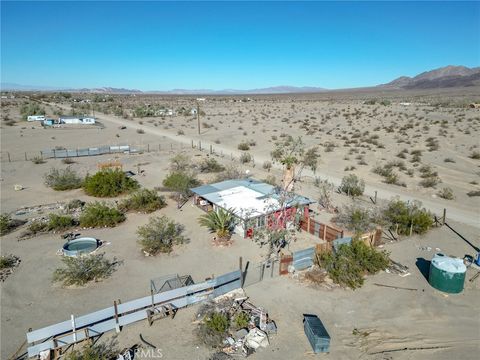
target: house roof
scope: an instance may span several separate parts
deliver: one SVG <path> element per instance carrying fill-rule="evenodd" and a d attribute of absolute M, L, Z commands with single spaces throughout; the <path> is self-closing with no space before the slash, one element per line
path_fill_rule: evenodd
<path fill-rule="evenodd" d="M 269 184 L 253 179 L 236 179 L 234 180 L 228 180 L 217 183 L 202 186 L 190 189 L 191 191 L 214 204 L 225 209 L 232 209 L 235 214 L 243 219 L 250 218 L 271 213 L 281 208 L 279 189 Z M 286 207 L 298 205 L 306 205 L 314 202 L 305 197 L 295 194 L 294 193 Z"/>

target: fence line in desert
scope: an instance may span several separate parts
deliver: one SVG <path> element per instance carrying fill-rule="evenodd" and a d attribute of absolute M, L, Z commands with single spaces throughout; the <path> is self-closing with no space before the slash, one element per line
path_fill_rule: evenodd
<path fill-rule="evenodd" d="M 0 151 L 0 162 L 35 161 L 49 159 L 60 159 L 91 156 L 97 156 L 111 154 L 128 154 L 157 153 L 169 153 L 173 151 L 179 151 L 191 149 L 195 149 L 201 151 L 207 151 L 211 154 L 217 155 L 223 157 L 227 156 L 221 151 L 217 151 L 212 144 L 204 148 L 201 141 L 195 142 L 192 140 L 191 144 L 187 145 L 183 143 L 175 142 L 165 142 L 154 144 L 118 145 L 103 145 L 95 147 L 67 149 L 65 148 L 58 148 L 33 152 L 18 152 Z M 229 157 L 232 161 L 236 160 L 232 152 Z"/>

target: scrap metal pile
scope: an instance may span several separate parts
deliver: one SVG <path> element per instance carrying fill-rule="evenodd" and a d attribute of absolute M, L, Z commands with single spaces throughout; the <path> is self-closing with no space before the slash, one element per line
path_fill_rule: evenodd
<path fill-rule="evenodd" d="M 214 302 L 203 305 L 197 314 L 197 318 L 203 318 L 203 325 L 206 319 L 213 314 L 219 314 L 228 320 L 229 325 L 227 330 L 221 334 L 221 341 L 215 347 L 220 351 L 215 354 L 216 358 L 221 355 L 237 355 L 249 356 L 261 348 L 266 348 L 270 343 L 270 336 L 276 334 L 277 330 L 275 322 L 269 318 L 268 314 L 265 309 L 256 306 L 249 302 L 247 296 L 232 297 L 226 296 L 218 299 Z M 239 317 L 244 320 L 238 322 Z"/>

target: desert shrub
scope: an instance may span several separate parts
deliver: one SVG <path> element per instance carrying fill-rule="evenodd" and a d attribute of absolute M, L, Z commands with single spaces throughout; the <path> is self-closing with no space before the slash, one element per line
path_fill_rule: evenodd
<path fill-rule="evenodd" d="M 83 347 L 81 350 L 75 349 L 65 355 L 65 360 L 99 360 L 116 359 L 120 352 L 114 344 L 108 344 L 96 342 L 95 344 L 89 346 Z"/>
<path fill-rule="evenodd" d="M 138 189 L 139 185 L 137 181 L 129 177 L 122 171 L 109 169 L 107 170 L 102 170 L 94 174 L 93 176 L 87 175 L 84 181 L 83 186 L 85 192 L 89 195 L 97 197 L 114 197 L 126 192 Z"/>
<path fill-rule="evenodd" d="M 428 231 L 433 224 L 433 217 L 431 213 L 425 209 L 421 207 L 421 203 L 416 201 L 409 202 L 405 202 L 398 199 L 393 199 L 387 206 L 383 213 L 384 220 L 391 225 L 398 225 L 398 233 L 404 235 L 409 234 L 410 228 L 412 225 L 412 233 L 422 234 Z"/>
<path fill-rule="evenodd" d="M 455 160 L 451 158 L 446 158 L 445 157 L 444 162 L 449 163 L 455 163 Z"/>
<path fill-rule="evenodd" d="M 338 225 L 356 233 L 362 233 L 373 229 L 380 222 L 378 217 L 373 211 L 359 206 L 355 204 L 345 206 L 341 209 L 339 213 L 333 220 Z"/>
<path fill-rule="evenodd" d="M 239 159 L 242 164 L 248 163 L 252 160 L 252 156 L 247 152 L 245 152 L 241 154 Z"/>
<path fill-rule="evenodd" d="M 204 159 L 199 165 L 199 171 L 203 173 L 217 173 L 225 170 L 225 167 L 221 164 L 214 158 L 209 157 L 209 158 Z"/>
<path fill-rule="evenodd" d="M 447 200 L 453 200 L 455 197 L 452 189 L 448 187 L 444 187 L 446 188 L 443 188 L 436 194 L 440 197 Z"/>
<path fill-rule="evenodd" d="M 105 258 L 103 253 L 99 254 L 93 254 L 77 257 L 62 257 L 61 260 L 64 266 L 55 270 L 53 276 L 53 282 L 61 282 L 65 286 L 77 285 L 82 286 L 92 281 L 98 282 L 97 281 L 110 277 L 116 269 L 121 263 L 114 257 L 112 261 Z"/>
<path fill-rule="evenodd" d="M 227 331 L 229 327 L 229 318 L 225 315 L 221 313 L 217 312 L 210 312 L 199 325 L 196 331 L 197 338 L 203 343 L 208 346 L 214 348 L 221 346 L 223 341 L 227 334 Z"/>
<path fill-rule="evenodd" d="M 472 159 L 476 159 L 476 160 L 480 159 L 480 152 L 478 151 L 474 151 L 468 156 Z"/>
<path fill-rule="evenodd" d="M 143 134 L 146 132 L 142 129 L 138 129 L 135 131 L 139 134 Z"/>
<path fill-rule="evenodd" d="M 83 209 L 85 202 L 81 200 L 77 199 L 73 199 L 67 204 L 66 209 L 67 212 L 72 212 L 78 209 Z"/>
<path fill-rule="evenodd" d="M 36 156 L 31 159 L 31 161 L 35 164 L 43 164 L 47 162 L 41 157 L 37 156 Z"/>
<path fill-rule="evenodd" d="M 351 175 L 344 176 L 342 179 L 341 186 L 340 184 L 339 190 L 344 193 L 348 195 L 353 197 L 360 196 L 363 194 L 365 188 L 365 184 L 364 180 L 359 178 L 354 174 L 349 174 Z"/>
<path fill-rule="evenodd" d="M 428 188 L 434 187 L 440 183 L 441 181 L 439 177 L 437 176 L 432 176 L 434 177 L 429 177 L 422 180 L 418 183 L 423 187 Z"/>
<path fill-rule="evenodd" d="M 332 280 L 336 283 L 354 289 L 362 286 L 364 282 L 364 274 L 374 274 L 386 268 L 390 262 L 388 254 L 384 251 L 380 252 L 362 242 L 354 239 L 350 245 L 345 244 L 340 246 L 336 252 L 329 252 L 323 253 L 320 257 L 320 265 L 325 268 Z"/>
<path fill-rule="evenodd" d="M 50 214 L 49 217 L 48 226 L 48 230 L 51 231 L 60 231 L 65 230 L 74 226 L 79 223 L 71 216 L 67 215 Z"/>
<path fill-rule="evenodd" d="M 35 115 L 45 115 L 45 109 L 40 106 L 37 102 L 29 102 L 22 104 L 20 108 L 20 113 L 23 119 L 26 120 L 28 116 Z"/>
<path fill-rule="evenodd" d="M 75 160 L 69 157 L 62 159 L 62 163 L 70 165 L 70 164 L 74 164 L 75 162 Z"/>
<path fill-rule="evenodd" d="M 276 177 L 273 175 L 268 175 L 267 177 L 262 180 L 265 183 L 269 184 L 273 186 L 277 186 L 278 185 L 277 182 Z"/>
<path fill-rule="evenodd" d="M 480 196 L 480 190 L 471 190 L 473 191 L 470 191 L 466 194 L 470 197 L 473 197 Z"/>
<path fill-rule="evenodd" d="M 5 269 L 14 267 L 17 263 L 19 258 L 13 255 L 7 255 L 5 256 L 0 256 L 0 269 Z"/>
<path fill-rule="evenodd" d="M 125 215 L 115 207 L 111 207 L 104 203 L 98 202 L 94 202 L 86 205 L 81 215 L 79 220 L 82 227 L 113 227 L 122 222 L 126 219 Z"/>
<path fill-rule="evenodd" d="M 231 165 L 227 165 L 225 169 L 225 170 L 220 173 L 217 174 L 215 178 L 215 182 L 219 182 L 227 180 L 238 179 L 239 179 L 245 176 L 244 175 L 240 169 L 234 165 L 233 164 Z"/>
<path fill-rule="evenodd" d="M 82 187 L 83 179 L 79 177 L 77 173 L 68 166 L 65 170 L 60 169 L 52 168 L 49 172 L 44 175 L 45 185 L 57 191 L 61 191 L 75 189 Z"/>
<path fill-rule="evenodd" d="M 263 169 L 266 169 L 264 170 L 270 171 L 272 167 L 272 163 L 269 161 L 265 161 L 263 164 Z"/>
<path fill-rule="evenodd" d="M 183 135 L 186 133 L 181 129 L 180 128 L 177 132 L 177 135 Z"/>
<path fill-rule="evenodd" d="M 9 214 L 8 214 L 5 213 L 0 215 L 0 235 L 3 235 L 8 233 L 11 229 L 11 222 L 12 222 L 11 218 Z"/>
<path fill-rule="evenodd" d="M 176 223 L 165 216 L 155 217 L 150 218 L 148 224 L 139 227 L 136 234 L 140 237 L 138 241 L 143 251 L 151 255 L 155 255 L 159 253 L 167 253 L 171 252 L 174 245 L 185 243 L 187 240 L 182 234 L 184 230 L 184 226 L 180 224 Z"/>
<path fill-rule="evenodd" d="M 189 168 L 191 167 L 190 159 L 187 155 L 180 153 L 170 159 L 170 170 L 173 172 L 181 172 L 185 171 Z"/>
<path fill-rule="evenodd" d="M 196 178 L 194 174 L 192 173 L 181 171 L 173 171 L 163 180 L 163 184 L 165 188 L 173 192 L 174 192 L 174 197 L 177 202 L 178 207 L 182 201 L 186 201 L 191 195 L 190 187 L 191 188 L 199 185 L 200 183 Z"/>
<path fill-rule="evenodd" d="M 332 208 L 333 208 L 333 201 L 332 197 L 335 187 L 335 185 L 327 180 L 323 180 L 319 178 L 315 178 L 315 186 L 318 188 L 319 192 L 318 200 L 319 204 L 320 205 L 324 208 L 328 210 Z"/>
<path fill-rule="evenodd" d="M 131 194 L 127 199 L 126 199 L 119 203 L 119 210 L 126 212 L 127 211 L 139 211 L 143 212 L 148 213 L 155 211 L 164 207 L 167 205 L 164 196 L 159 196 L 155 190 L 141 189 Z"/>
<path fill-rule="evenodd" d="M 249 143 L 245 142 L 243 142 L 239 144 L 238 145 L 237 147 L 239 150 L 246 151 L 250 149 L 250 147 Z"/>
<path fill-rule="evenodd" d="M 248 314 L 242 311 L 238 313 L 237 314 L 233 319 L 233 322 L 235 326 L 237 329 L 246 328 L 248 325 L 250 321 L 250 318 Z"/>

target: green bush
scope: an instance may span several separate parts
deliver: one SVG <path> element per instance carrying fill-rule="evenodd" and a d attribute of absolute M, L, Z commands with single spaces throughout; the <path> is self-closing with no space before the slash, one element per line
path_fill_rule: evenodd
<path fill-rule="evenodd" d="M 8 214 L 5 213 L 0 215 L 0 235 L 3 235 L 9 232 L 10 230 L 11 218 L 9 214 Z"/>
<path fill-rule="evenodd" d="M 353 197 L 360 196 L 363 194 L 365 187 L 365 182 L 354 174 L 349 174 L 351 175 L 343 176 L 341 184 L 339 190 L 344 193 L 348 195 Z"/>
<path fill-rule="evenodd" d="M 203 173 L 217 173 L 225 170 L 225 167 L 222 165 L 214 158 L 209 157 L 209 158 L 204 159 L 199 165 L 199 171 Z"/>
<path fill-rule="evenodd" d="M 45 115 L 45 109 L 40 106 L 37 102 L 29 102 L 22 104 L 20 108 L 20 113 L 23 119 L 26 120 L 28 116 L 37 115 Z"/>
<path fill-rule="evenodd" d="M 77 223 L 74 218 L 68 215 L 64 215 L 50 214 L 49 217 L 48 226 L 48 230 L 53 231 L 51 230 L 59 231 L 64 230 L 76 225 Z"/>
<path fill-rule="evenodd" d="M 355 289 L 362 286 L 364 282 L 364 274 L 374 274 L 379 271 L 385 269 L 389 263 L 388 253 L 383 251 L 379 252 L 372 248 L 366 245 L 362 241 L 354 240 L 350 245 L 345 244 L 340 246 L 336 252 L 331 252 L 323 253 L 320 257 L 320 266 L 324 267 L 333 281 L 338 284 Z"/>
<path fill-rule="evenodd" d="M 78 174 L 69 167 L 63 170 L 54 168 L 50 169 L 50 171 L 44 175 L 45 185 L 57 191 L 61 191 L 75 189 L 82 187 L 83 180 L 78 176 Z"/>
<path fill-rule="evenodd" d="M 338 225 L 356 233 L 360 234 L 371 230 L 375 228 L 378 223 L 377 217 L 372 212 L 367 209 L 360 207 L 356 205 L 350 205 L 348 206 L 344 206 L 339 213 L 333 220 Z"/>
<path fill-rule="evenodd" d="M 77 285 L 82 286 L 92 281 L 98 281 L 109 277 L 116 269 L 120 263 L 115 257 L 112 261 L 104 258 L 104 253 L 99 254 L 93 254 L 77 257 L 68 257 L 66 256 L 61 259 L 63 263 L 64 267 L 55 270 L 53 276 L 53 282 L 61 282 L 65 286 Z"/>
<path fill-rule="evenodd" d="M 229 320 L 227 316 L 223 314 L 215 312 L 211 314 L 205 319 L 206 326 L 211 329 L 217 332 L 224 333 L 226 332 L 229 327 Z"/>
<path fill-rule="evenodd" d="M 250 149 L 250 147 L 249 143 L 245 142 L 238 144 L 238 147 L 237 147 L 239 150 L 246 151 Z"/>
<path fill-rule="evenodd" d="M 137 181 L 129 177 L 122 171 L 109 169 L 107 170 L 103 170 L 98 172 L 92 176 L 88 175 L 86 177 L 83 185 L 85 192 L 89 195 L 97 197 L 114 197 L 126 192 L 138 189 L 140 187 Z"/>
<path fill-rule="evenodd" d="M 250 318 L 248 314 L 242 311 L 243 312 L 239 312 L 234 318 L 233 321 L 237 329 L 246 328 L 248 325 L 250 321 Z"/>
<path fill-rule="evenodd" d="M 5 256 L 1 256 L 0 259 L 0 269 L 5 269 L 14 267 L 17 263 L 19 258 L 13 255 L 7 255 Z"/>
<path fill-rule="evenodd" d="M 124 212 L 133 210 L 134 211 L 139 211 L 147 213 L 150 213 L 165 207 L 167 205 L 164 196 L 159 196 L 155 190 L 142 189 L 133 193 L 126 199 L 119 203 L 119 209 Z"/>
<path fill-rule="evenodd" d="M 196 179 L 195 175 L 187 172 L 180 171 L 176 171 L 171 173 L 164 179 L 163 184 L 167 189 L 175 193 L 174 197 L 179 205 L 179 203 L 186 200 L 191 196 L 190 188 L 197 186 L 201 183 Z"/>
<path fill-rule="evenodd" d="M 184 230 L 184 226 L 180 224 L 176 223 L 165 216 L 155 217 L 150 218 L 148 224 L 139 227 L 136 234 L 140 237 L 138 241 L 143 251 L 149 254 L 154 255 L 161 253 L 167 253 L 171 252 L 174 245 L 185 243 L 187 240 L 182 234 Z"/>
<path fill-rule="evenodd" d="M 229 321 L 228 316 L 217 312 L 210 312 L 205 318 L 198 326 L 195 332 L 198 339 L 204 344 L 212 348 L 216 348 L 223 345 L 223 341 L 227 335 L 227 331 L 229 326 Z"/>
<path fill-rule="evenodd" d="M 412 226 L 412 233 L 418 234 L 422 234 L 428 231 L 433 224 L 433 217 L 431 213 L 425 209 L 421 207 L 421 203 L 416 201 L 407 203 L 398 199 L 393 199 L 388 205 L 383 214 L 385 221 L 393 226 L 398 225 L 398 233 L 402 235 L 408 235 L 410 231 L 410 226 Z"/>
<path fill-rule="evenodd" d="M 95 202 L 86 205 L 80 217 L 80 225 L 83 227 L 113 227 L 122 222 L 126 219 L 125 215 L 120 211 L 116 208 L 108 206 L 105 203 Z"/>

